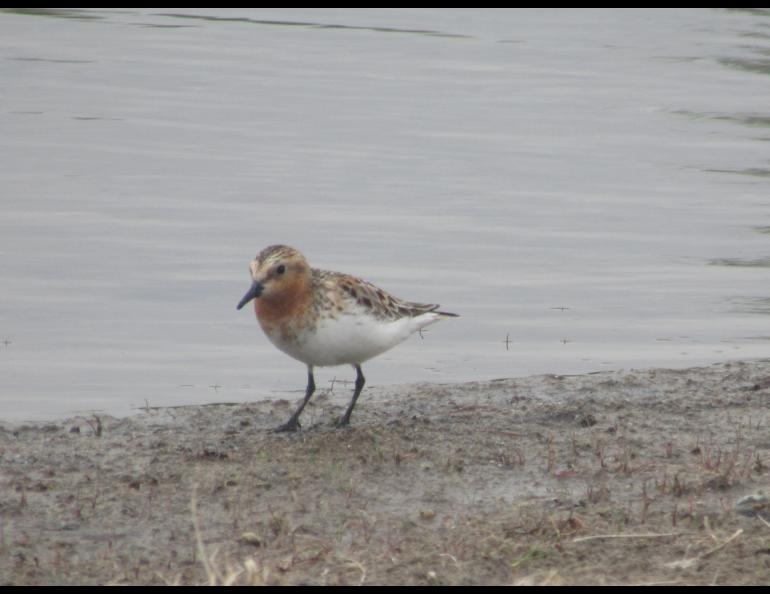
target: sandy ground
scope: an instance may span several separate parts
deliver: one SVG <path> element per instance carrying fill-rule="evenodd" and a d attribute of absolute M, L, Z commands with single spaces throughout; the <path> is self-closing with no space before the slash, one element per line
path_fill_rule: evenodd
<path fill-rule="evenodd" d="M 348 401 L 350 386 L 336 384 L 332 392 L 321 393 L 303 415 L 304 428 L 296 434 L 275 434 L 268 430 L 286 420 L 295 403 L 286 401 L 148 410 L 131 418 L 76 418 L 54 423 L 0 426 L 0 584 L 768 584 L 770 572 L 770 361 L 729 363 L 687 370 L 636 370 L 563 377 L 541 376 L 456 385 L 410 385 L 387 388 L 366 388 L 347 430 L 332 425 Z"/>

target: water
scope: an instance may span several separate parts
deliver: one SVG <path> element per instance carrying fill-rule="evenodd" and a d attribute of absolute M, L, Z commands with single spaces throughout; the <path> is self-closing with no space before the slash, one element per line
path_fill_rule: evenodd
<path fill-rule="evenodd" d="M 648 366 L 679 367 L 768 355 L 770 238 L 770 12 L 714 9 L 174 9 L 2 9 L 0 25 L 0 420 L 43 419 L 94 411 L 122 415 L 140 407 L 289 397 L 304 388 L 304 368 L 269 345 L 249 312 L 234 309 L 248 285 L 247 263 L 263 246 L 281 242 L 300 248 L 315 266 L 358 274 L 407 299 L 440 303 L 463 317 L 442 323 L 364 366 L 370 384 L 444 382 Z M 352 368 L 320 371 L 317 383 L 353 378 Z"/>

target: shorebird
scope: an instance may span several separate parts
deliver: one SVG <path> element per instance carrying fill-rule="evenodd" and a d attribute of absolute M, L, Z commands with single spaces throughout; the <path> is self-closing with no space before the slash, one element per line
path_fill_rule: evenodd
<path fill-rule="evenodd" d="M 361 364 L 393 347 L 415 332 L 444 318 L 458 315 L 438 310 L 439 305 L 403 301 L 370 283 L 350 275 L 311 268 L 304 256 L 296 249 L 283 245 L 273 245 L 262 250 L 250 264 L 252 285 L 237 306 L 238 311 L 253 300 L 257 320 L 270 341 L 279 349 L 307 366 L 307 384 L 304 398 L 286 423 L 275 431 L 295 431 L 300 428 L 299 417 L 315 391 L 314 366 L 352 365 L 356 371 L 355 387 L 349 406 L 336 425 L 346 426 L 365 383 Z"/>

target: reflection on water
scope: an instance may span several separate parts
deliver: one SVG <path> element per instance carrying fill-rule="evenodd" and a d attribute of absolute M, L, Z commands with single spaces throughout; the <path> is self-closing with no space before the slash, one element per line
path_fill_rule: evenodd
<path fill-rule="evenodd" d="M 286 27 L 301 27 L 321 29 L 332 29 L 356 31 L 366 31 L 380 33 L 401 33 L 452 38 L 468 38 L 472 36 L 437 31 L 426 29 L 412 29 L 388 27 L 361 26 L 325 23 L 300 21 L 259 19 L 244 17 L 226 17 L 207 15 L 176 13 L 157 13 L 158 16 L 186 19 L 193 19 L 217 22 L 224 22 L 245 23 L 259 25 Z"/>
<path fill-rule="evenodd" d="M 752 45 L 739 44 L 737 48 L 749 54 L 748 56 L 724 56 L 718 58 L 718 62 L 726 67 L 752 73 L 764 75 L 770 75 L 770 33 L 767 29 L 767 22 L 770 18 L 770 12 L 766 9 L 759 9 L 753 10 L 749 9 L 751 15 L 757 17 L 756 23 L 749 29 L 745 29 L 740 32 L 741 38 L 755 40 L 756 44 Z"/>
<path fill-rule="evenodd" d="M 20 61 L 37 62 L 47 62 L 55 64 L 85 64 L 93 62 L 92 60 L 83 60 L 61 59 L 52 58 L 32 57 L 25 57 L 9 57 L 5 59 L 12 60 Z"/>
<path fill-rule="evenodd" d="M 770 258 L 745 259 L 737 258 L 721 258 L 710 261 L 710 265 L 723 266 L 746 267 L 760 268 L 770 267 Z"/>
<path fill-rule="evenodd" d="M 723 58 L 719 60 L 722 65 L 732 68 L 735 68 L 751 72 L 763 74 L 770 74 L 770 59 L 766 58 L 749 59 L 729 58 Z M 768 40 L 770 40 L 770 36 L 766 36 Z"/>
<path fill-rule="evenodd" d="M 51 8 L 0 8 L 0 13 L 5 13 L 32 16 L 39 16 L 69 19 L 94 20 L 102 18 L 91 10 L 83 9 L 73 9 L 69 8 L 65 9 Z"/>
<path fill-rule="evenodd" d="M 716 173 L 728 173 L 748 176 L 753 177 L 766 177 L 770 176 L 770 169 L 757 168 L 735 169 L 720 169 L 709 168 L 704 170 L 704 171 Z"/>
<path fill-rule="evenodd" d="M 719 64 L 729 69 L 767 76 L 770 72 L 770 32 L 766 29 L 770 23 L 770 12 L 766 9 L 727 9 L 758 17 L 757 21 L 739 31 L 739 37 L 743 40 L 752 39 L 754 43 L 750 45 L 743 43 L 736 44 L 732 50 L 743 55 L 720 56 L 715 59 Z M 699 113 L 686 110 L 676 112 L 694 119 L 706 119 L 731 123 L 750 128 L 764 129 L 770 126 L 770 114 L 758 112 L 746 113 L 729 113 L 725 112 Z M 708 265 L 736 268 L 761 269 L 770 267 L 770 256 L 748 258 L 738 257 L 724 257 L 709 259 Z M 767 305 L 770 301 L 767 297 L 736 297 L 730 299 L 740 311 L 753 314 L 767 315 L 770 311 Z M 753 166 L 732 168 L 718 167 L 704 167 L 703 171 L 711 173 L 730 174 L 755 178 L 770 178 L 770 168 Z M 762 234 L 770 233 L 770 227 L 753 225 L 748 228 Z M 764 137 L 757 140 L 766 141 L 770 139 Z M 770 251 L 766 246 L 765 252 Z"/>
<path fill-rule="evenodd" d="M 360 275 L 406 299 L 437 302 L 461 315 L 369 363 L 369 382 L 450 382 L 545 373 L 577 373 L 632 366 L 689 366 L 727 358 L 767 356 L 770 337 L 768 167 L 768 12 L 751 10 L 257 9 L 221 8 L 159 14 L 153 9 L 0 9 L 0 61 L 4 70 L 0 155 L 0 418 L 55 416 L 96 409 L 120 415 L 142 406 L 257 399 L 299 389 L 303 368 L 271 347 L 248 312 L 235 312 L 252 255 L 269 243 L 295 244 L 316 266 Z M 350 371 L 342 368 L 320 371 L 318 386 L 339 387 Z"/>
<path fill-rule="evenodd" d="M 685 110 L 676 110 L 671 113 L 673 113 L 685 116 L 694 119 L 705 119 L 735 123 L 747 126 L 756 127 L 770 127 L 770 116 L 765 116 L 761 114 L 735 114 L 713 113 L 696 113 Z"/>
<path fill-rule="evenodd" d="M 738 310 L 751 314 L 770 315 L 770 297 L 750 297 L 748 298 L 735 298 L 733 302 Z M 770 340 L 770 337 L 766 336 L 754 336 L 753 339 Z"/>

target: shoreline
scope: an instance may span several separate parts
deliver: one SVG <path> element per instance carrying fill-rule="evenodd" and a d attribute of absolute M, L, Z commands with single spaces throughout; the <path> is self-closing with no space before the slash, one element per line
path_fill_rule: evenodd
<path fill-rule="evenodd" d="M 39 423 L 0 423 L 0 583 L 7 585 L 60 584 L 343 584 L 763 584 L 770 573 L 770 360 L 721 363 L 699 368 L 610 371 L 574 376 L 538 376 L 456 384 L 416 384 L 366 388 L 347 430 L 332 427 L 349 399 L 348 389 L 320 390 L 303 413 L 303 429 L 292 435 L 271 433 L 296 407 L 295 400 L 150 409 L 125 417 L 79 417 Z"/>

